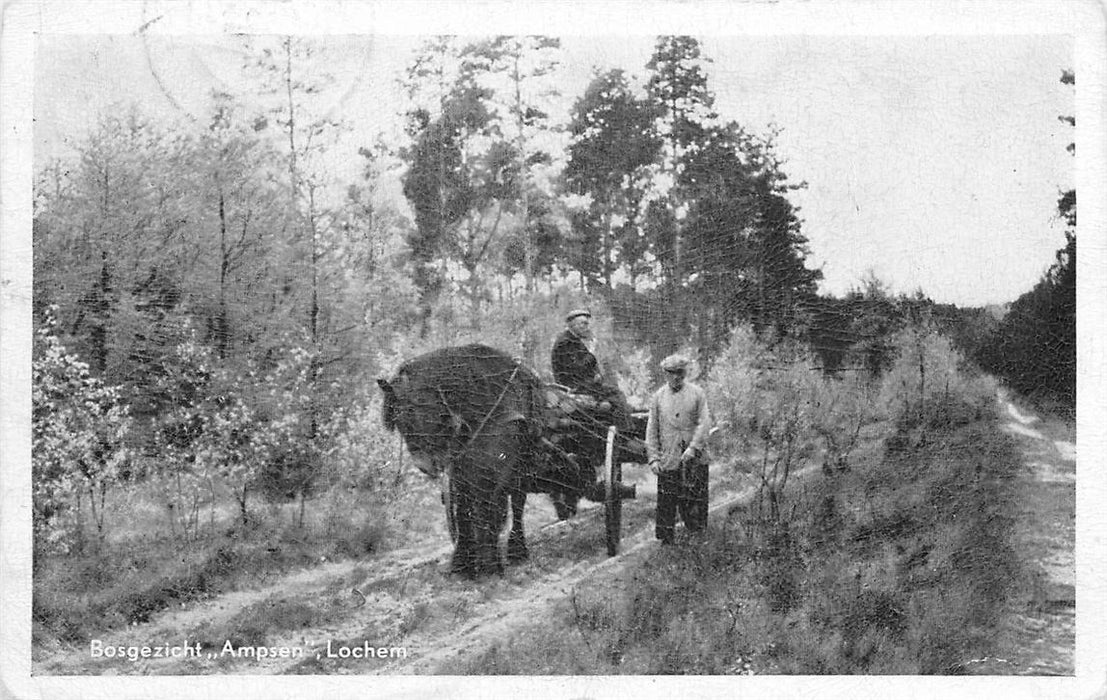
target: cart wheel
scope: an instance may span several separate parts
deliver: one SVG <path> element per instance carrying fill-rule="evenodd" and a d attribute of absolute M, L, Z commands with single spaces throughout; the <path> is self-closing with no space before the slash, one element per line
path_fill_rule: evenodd
<path fill-rule="evenodd" d="M 614 457 L 614 446 L 617 428 L 610 425 L 607 437 L 605 459 L 605 522 L 607 551 L 609 556 L 615 556 L 618 552 L 621 533 L 621 500 L 618 495 L 617 486 L 621 481 L 621 464 Z"/>

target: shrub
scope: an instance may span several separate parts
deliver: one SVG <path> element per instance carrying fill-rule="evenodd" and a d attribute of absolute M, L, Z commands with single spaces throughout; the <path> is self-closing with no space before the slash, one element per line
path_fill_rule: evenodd
<path fill-rule="evenodd" d="M 624 371 L 617 374 L 616 378 L 619 389 L 623 392 L 631 405 L 645 406 L 654 389 L 651 371 L 651 354 L 648 349 L 634 349 L 622 355 Z"/>
<path fill-rule="evenodd" d="M 32 443 L 33 523 L 37 547 L 42 551 L 66 552 L 84 542 L 82 503 L 86 494 L 90 518 L 96 529 L 98 543 L 103 541 L 105 533 L 105 510 L 107 495 L 113 489 L 131 456 L 126 441 L 133 425 L 128 408 L 122 401 L 119 388 L 105 385 L 99 378 L 91 376 L 88 365 L 66 350 L 56 335 L 55 307 L 51 307 L 36 334 L 32 367 Z"/>
<path fill-rule="evenodd" d="M 780 342 L 771 348 L 759 340 L 748 327 L 740 327 L 732 333 L 731 341 L 714 364 L 708 382 L 716 423 L 724 432 L 724 447 L 746 450 L 752 447 L 756 450 L 751 462 L 743 466 L 759 479 L 758 514 L 776 520 L 783 515 L 783 494 L 792 471 L 813 454 L 820 443 L 820 430 L 834 434 L 837 422 L 831 412 L 845 401 L 836 400 L 831 381 L 823 377 L 805 348 L 790 342 Z"/>
<path fill-rule="evenodd" d="M 264 445 L 258 437 L 260 422 L 252 397 L 256 393 L 257 373 L 251 366 L 233 368 L 218 360 L 211 348 L 198 341 L 194 335 L 177 346 L 174 371 L 164 377 L 165 389 L 187 387 L 187 397 L 156 420 L 154 446 L 163 459 L 157 478 L 171 512 L 171 525 L 188 539 L 199 536 L 197 510 L 202 499 L 207 499 L 210 507 L 215 508 L 216 480 L 224 482 L 235 496 L 243 523 L 247 520 L 248 494 L 255 484 L 258 472 L 265 459 Z"/>
<path fill-rule="evenodd" d="M 910 326 L 899 332 L 894 339 L 896 354 L 894 363 L 882 380 L 879 401 L 885 414 L 893 421 L 894 430 L 886 446 L 893 450 L 920 445 L 935 429 L 956 427 L 980 419 L 990 408 L 994 400 L 995 388 L 993 380 L 977 373 L 962 371 L 968 364 L 948 339 L 925 323 Z"/>
<path fill-rule="evenodd" d="M 936 406 L 948 401 L 949 397 L 957 397 L 974 405 L 990 403 L 994 394 L 993 386 L 983 377 L 975 373 L 962 371 L 968 364 L 949 339 L 926 324 L 916 324 L 902 330 L 894 337 L 895 361 L 882 380 L 879 400 L 887 416 L 894 419 L 905 415 L 916 424 L 923 422 L 927 405 Z"/>
<path fill-rule="evenodd" d="M 824 449 L 822 459 L 823 473 L 832 474 L 850 469 L 851 454 L 858 445 L 862 428 L 878 419 L 879 411 L 875 406 L 871 384 L 854 375 L 846 377 L 830 377 L 824 376 L 816 396 L 812 419 L 812 428 L 821 437 Z"/>
<path fill-rule="evenodd" d="M 371 491 L 380 491 L 398 484 L 402 477 L 399 461 L 402 453 L 398 435 L 385 430 L 381 420 L 382 397 L 374 386 L 371 394 L 358 400 L 350 407 L 337 409 L 320 428 L 321 437 L 326 447 L 323 457 L 325 461 L 325 472 L 333 486 Z"/>
<path fill-rule="evenodd" d="M 718 430 L 716 441 L 723 452 L 747 452 L 757 441 L 759 415 L 764 398 L 765 365 L 770 363 L 768 350 L 748 325 L 736 327 L 730 336 L 730 341 L 713 363 L 705 383 L 708 392 L 714 425 Z"/>

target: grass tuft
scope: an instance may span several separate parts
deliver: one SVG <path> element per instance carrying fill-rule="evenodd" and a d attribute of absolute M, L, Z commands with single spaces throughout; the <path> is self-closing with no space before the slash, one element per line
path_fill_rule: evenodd
<path fill-rule="evenodd" d="M 363 557 L 382 548 L 389 534 L 382 518 L 366 514 L 354 497 L 342 501 L 348 507 L 338 514 L 332 509 L 321 522 L 300 527 L 281 515 L 257 516 L 247 525 L 236 522 L 206 537 L 185 542 L 166 536 L 136 536 L 106 543 L 98 551 L 66 556 L 35 557 L 33 604 L 33 644 L 46 646 L 59 642 L 81 646 L 111 629 L 148 622 L 153 615 L 174 606 L 211 597 L 236 588 L 260 584 L 294 569 L 318 565 L 321 561 Z M 243 628 L 248 638 L 253 634 L 248 624 Z"/>

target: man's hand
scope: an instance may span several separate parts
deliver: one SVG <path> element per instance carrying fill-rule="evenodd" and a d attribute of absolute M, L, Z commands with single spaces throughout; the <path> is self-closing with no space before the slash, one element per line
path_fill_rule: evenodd
<path fill-rule="evenodd" d="M 688 447 L 683 451 L 681 458 L 681 463 L 686 463 L 695 459 L 698 455 L 698 450 L 692 447 Z"/>
<path fill-rule="evenodd" d="M 649 462 L 649 468 L 653 474 L 658 475 L 660 471 L 659 464 L 659 460 L 653 460 Z"/>

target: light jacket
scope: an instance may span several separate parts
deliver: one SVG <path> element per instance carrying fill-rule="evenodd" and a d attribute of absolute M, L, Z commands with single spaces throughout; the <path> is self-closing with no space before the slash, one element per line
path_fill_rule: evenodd
<path fill-rule="evenodd" d="M 691 447 L 702 453 L 705 447 L 711 424 L 710 413 L 705 392 L 697 385 L 685 381 L 680 391 L 674 393 L 667 383 L 653 395 L 650 402 L 646 436 L 647 451 L 650 462 L 657 461 L 659 469 L 667 471 L 679 468 L 682 454 L 687 447 Z"/>

